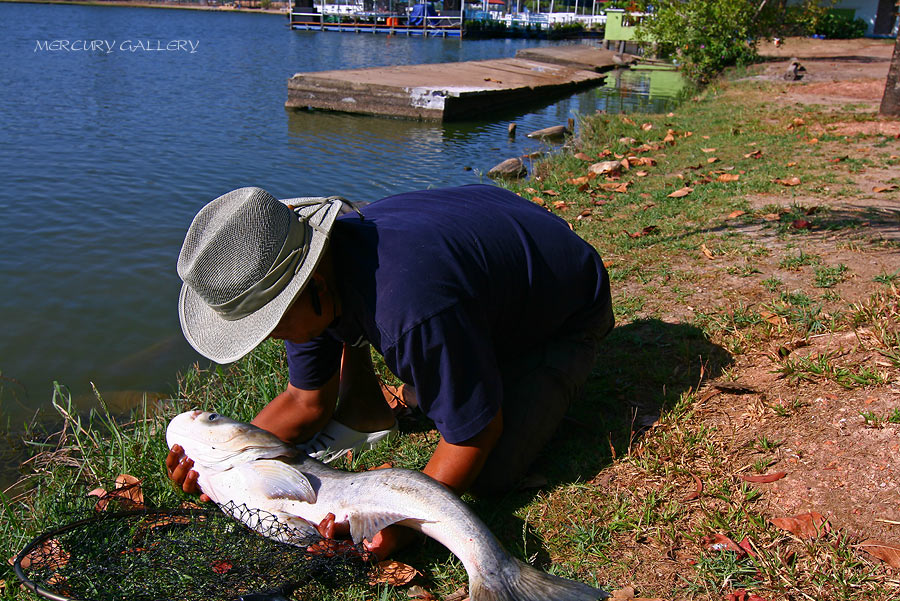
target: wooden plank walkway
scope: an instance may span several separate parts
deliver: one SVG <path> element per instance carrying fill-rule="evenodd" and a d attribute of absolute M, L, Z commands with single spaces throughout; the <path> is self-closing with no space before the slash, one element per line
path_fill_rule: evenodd
<path fill-rule="evenodd" d="M 297 109 L 308 108 L 425 120 L 446 121 L 467 119 L 571 94 L 579 89 L 602 84 L 606 76 L 598 72 L 613 68 L 612 52 L 597 48 L 577 46 L 554 47 L 543 59 L 540 52 L 532 55 L 542 60 L 521 57 L 478 61 L 298 73 L 289 80 L 286 107 Z M 571 65 L 558 64 L 567 53 L 571 56 Z"/>

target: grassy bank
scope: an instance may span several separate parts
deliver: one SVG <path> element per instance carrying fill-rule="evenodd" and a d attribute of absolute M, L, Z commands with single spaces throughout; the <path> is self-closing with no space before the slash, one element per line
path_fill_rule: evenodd
<path fill-rule="evenodd" d="M 900 465 L 896 429 L 900 370 L 900 305 L 896 207 L 900 142 L 881 130 L 870 105 L 800 102 L 778 81 L 746 81 L 715 84 L 668 115 L 594 115 L 581 120 L 579 138 L 564 152 L 535 165 L 533 177 L 509 187 L 570 221 L 574 230 L 597 247 L 610 269 L 617 324 L 597 362 L 585 393 L 523 487 L 498 500 L 469 500 L 509 550 L 544 569 L 613 590 L 634 587 L 639 598 L 737 600 L 742 589 L 766 599 L 896 599 L 900 593 L 894 571 L 867 551 L 866 538 L 892 542 L 892 523 L 900 522 L 893 481 Z M 87 422 L 70 415 L 66 430 L 49 438 L 30 464 L 32 493 L 2 500 L 0 522 L 9 526 L 0 547 L 8 558 L 36 533 L 59 521 L 58 498 L 73 490 L 88 490 L 124 471 L 144 480 L 145 495 L 157 505 L 177 504 L 181 497 L 165 482 L 162 430 L 168 417 L 185 407 L 202 406 L 246 420 L 284 386 L 285 370 L 279 347 L 272 343 L 231 368 L 212 373 L 191 372 L 183 379 L 177 404 L 141 411 L 125 426 L 100 413 Z M 371 468 L 389 459 L 397 466 L 421 469 L 438 437 L 428 423 L 405 416 L 400 440 L 355 459 L 351 469 Z M 462 567 L 437 544 L 429 543 L 397 557 L 423 573 L 416 582 L 440 599 L 466 584 Z M 339 592 L 309 591 L 302 598 L 408 600 L 407 588 L 359 585 Z M 770 519 L 820 512 L 831 524 L 809 534 Z M 21 598 L 10 569 L 4 567 L 5 598 Z M 590 167 L 604 161 L 616 162 L 612 172 L 592 176 Z"/>

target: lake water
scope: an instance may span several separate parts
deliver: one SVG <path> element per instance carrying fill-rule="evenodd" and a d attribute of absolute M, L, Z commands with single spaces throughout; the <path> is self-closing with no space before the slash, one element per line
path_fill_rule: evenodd
<path fill-rule="evenodd" d="M 89 394 L 91 381 L 114 404 L 126 403 L 144 391 L 173 392 L 176 374 L 200 359 L 183 340 L 175 310 L 180 282 L 174 268 L 184 234 L 194 214 L 208 201 L 238 186 L 257 185 L 280 197 L 339 194 L 352 200 L 374 200 L 388 194 L 421 187 L 475 183 L 498 161 L 543 147 L 523 134 L 599 110 L 635 112 L 664 109 L 666 98 L 649 99 L 647 76 L 623 74 L 628 89 L 598 88 L 543 107 L 491 119 L 446 125 L 317 112 L 285 112 L 286 80 L 295 72 L 385 65 L 472 60 L 513 56 L 518 49 L 554 43 L 534 40 L 453 40 L 289 31 L 284 16 L 174 10 L 0 3 L 0 173 L 0 286 L 0 420 L 16 429 L 51 398 L 53 380 L 67 385 L 76 396 Z M 509 120 L 517 121 L 520 135 L 511 140 L 506 132 Z M 84 51 L 85 39 L 107 42 Z M 157 50 L 174 41 L 173 51 Z"/>

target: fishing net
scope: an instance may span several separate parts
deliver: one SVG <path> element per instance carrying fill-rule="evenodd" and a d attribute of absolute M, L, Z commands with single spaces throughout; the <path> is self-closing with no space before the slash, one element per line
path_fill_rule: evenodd
<path fill-rule="evenodd" d="M 369 566 L 361 559 L 361 548 L 346 544 L 327 543 L 316 532 L 292 528 L 264 511 L 237 505 L 181 508 L 136 508 L 133 502 L 123 495 L 92 500 L 66 511 L 66 525 L 47 530 L 29 543 L 16 558 L 14 568 L 19 578 L 31 590 L 48 599 L 101 601 L 117 599 L 137 601 L 244 600 L 274 599 L 306 586 L 336 588 L 363 581 Z"/>

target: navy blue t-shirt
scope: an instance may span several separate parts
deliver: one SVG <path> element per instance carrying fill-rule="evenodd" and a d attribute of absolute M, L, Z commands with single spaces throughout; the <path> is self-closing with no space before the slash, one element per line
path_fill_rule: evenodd
<path fill-rule="evenodd" d="M 571 231 L 567 222 L 509 191 L 494 186 L 476 185 L 412 192 L 384 198 L 363 208 L 364 220 L 352 212 L 337 219 L 330 241 L 342 314 L 323 335 L 305 345 L 286 342 L 291 384 L 304 390 L 318 389 L 339 369 L 343 343 L 357 345 L 371 343 L 395 375 L 415 387 L 421 410 L 433 420 L 446 441 L 457 444 L 481 432 L 503 404 L 500 365 L 557 335 L 585 329 L 604 316 L 610 302 L 609 280 L 596 250 Z"/>

